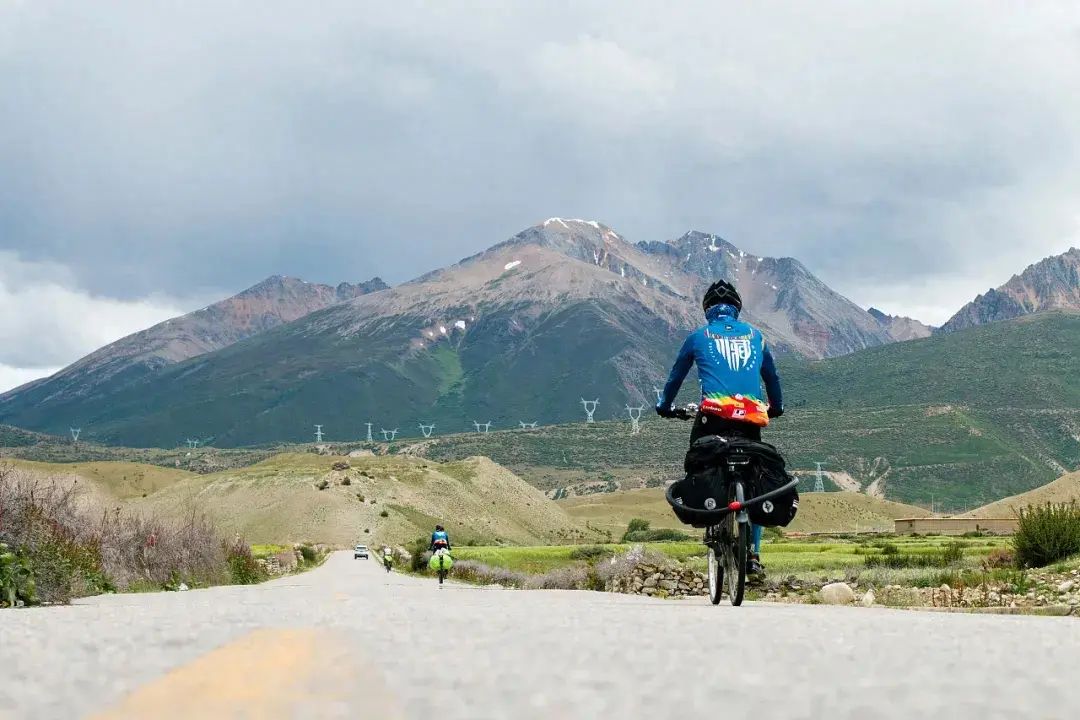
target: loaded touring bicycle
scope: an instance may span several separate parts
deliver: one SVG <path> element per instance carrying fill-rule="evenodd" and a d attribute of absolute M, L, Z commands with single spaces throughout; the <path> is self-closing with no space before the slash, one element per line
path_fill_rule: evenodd
<path fill-rule="evenodd" d="M 783 459 L 773 445 L 733 435 L 709 435 L 696 440 L 687 454 L 685 463 L 686 477 L 667 487 L 666 499 L 681 522 L 704 530 L 704 542 L 708 550 L 708 583 L 710 599 L 714 605 L 719 603 L 725 590 L 733 606 L 739 606 L 744 599 L 747 564 L 751 541 L 751 523 L 767 527 L 787 526 L 794 518 L 798 508 L 797 479 L 787 474 Z M 692 404 L 676 411 L 674 418 L 689 420 L 695 417 L 698 407 Z"/>

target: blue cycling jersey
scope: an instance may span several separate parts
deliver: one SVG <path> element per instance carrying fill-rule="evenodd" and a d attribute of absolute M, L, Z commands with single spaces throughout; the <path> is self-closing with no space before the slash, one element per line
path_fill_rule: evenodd
<path fill-rule="evenodd" d="M 768 405 L 782 409 L 782 392 L 773 357 L 760 331 L 751 325 L 738 319 L 738 310 L 731 305 L 721 304 L 709 308 L 706 314 L 708 324 L 696 330 L 687 337 L 673 366 L 658 407 L 670 409 L 691 366 L 697 365 L 702 394 L 701 411 L 731 420 L 747 422 L 761 426 L 768 425 Z M 762 380 L 765 385 L 769 405 L 761 400 Z"/>

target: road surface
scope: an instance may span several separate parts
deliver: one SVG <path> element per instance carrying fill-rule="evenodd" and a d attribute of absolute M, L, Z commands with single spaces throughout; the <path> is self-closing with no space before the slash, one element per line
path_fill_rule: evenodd
<path fill-rule="evenodd" d="M 227 587 L 187 592 L 106 596 L 81 600 L 71 606 L 0 612 L 0 718 L 402 718 L 419 719 L 644 718 L 903 718 L 1077 718 L 1080 714 L 1080 623 L 1077 619 L 946 614 L 881 609 L 757 604 L 712 607 L 703 599 L 669 601 L 593 592 L 517 591 L 450 584 L 440 591 L 435 581 L 385 573 L 377 563 L 337 553 L 321 569 L 254 587 Z"/>

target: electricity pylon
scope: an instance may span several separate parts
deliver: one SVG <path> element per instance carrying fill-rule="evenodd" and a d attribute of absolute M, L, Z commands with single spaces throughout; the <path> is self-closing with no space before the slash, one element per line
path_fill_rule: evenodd
<path fill-rule="evenodd" d="M 581 402 L 585 410 L 587 416 L 586 421 L 588 423 L 594 423 L 594 416 L 599 402 L 598 399 L 589 401 L 582 398 Z"/>

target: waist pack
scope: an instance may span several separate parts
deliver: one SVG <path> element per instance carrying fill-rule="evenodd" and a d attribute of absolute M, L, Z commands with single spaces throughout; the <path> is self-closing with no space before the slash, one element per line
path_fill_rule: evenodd
<path fill-rule="evenodd" d="M 738 437 L 705 436 L 696 441 L 687 453 L 684 463 L 687 478 L 674 486 L 685 507 L 710 510 L 722 507 L 731 501 L 727 462 L 730 454 L 748 455 L 749 463 L 743 476 L 747 484 L 744 490 L 747 498 L 758 496 L 786 485 L 792 478 L 787 474 L 783 456 L 770 444 Z M 788 526 L 797 514 L 799 499 L 797 490 L 793 488 L 767 500 L 747 508 L 752 523 L 766 527 Z M 676 504 L 673 509 L 682 522 L 699 527 L 704 526 L 688 513 L 682 512 Z"/>

